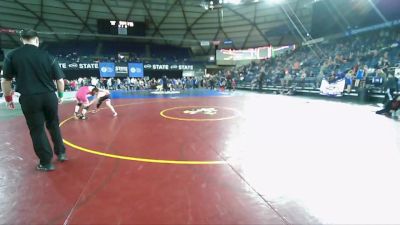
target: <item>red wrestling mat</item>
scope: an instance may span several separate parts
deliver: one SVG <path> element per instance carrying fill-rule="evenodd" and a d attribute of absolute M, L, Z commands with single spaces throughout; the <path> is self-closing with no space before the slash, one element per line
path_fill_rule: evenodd
<path fill-rule="evenodd" d="M 22 117 L 2 122 L 0 129 L 1 150 L 0 155 L 0 224 L 7 224 L 303 224 L 332 223 L 400 223 L 397 204 L 400 199 L 400 185 L 394 178 L 399 177 L 400 158 L 394 134 L 387 131 L 399 125 L 384 117 L 380 117 L 356 106 L 286 97 L 262 95 L 246 96 L 169 99 L 112 99 L 119 116 L 113 117 L 111 111 L 104 109 L 95 114 L 89 114 L 88 120 L 71 120 L 74 104 L 65 104 L 60 106 L 61 127 L 67 148 L 69 162 L 55 163 L 57 170 L 49 173 L 34 171 L 37 162 L 25 122 Z M 382 142 L 376 142 L 372 135 L 362 129 L 355 131 L 344 131 L 341 122 L 346 118 L 352 118 L 353 125 L 368 121 L 371 126 L 378 123 L 377 133 L 386 132 L 386 137 L 379 137 Z M 331 140 L 339 129 L 345 135 L 353 138 Z M 330 120 L 319 116 L 333 111 L 338 120 Z M 352 139 L 366 140 L 352 144 Z"/>
<path fill-rule="evenodd" d="M 89 114 L 88 120 L 66 120 L 62 126 L 63 137 L 67 142 L 97 152 L 91 153 L 67 147 L 69 160 L 63 164 L 56 163 L 57 170 L 49 173 L 38 172 L 33 169 L 36 163 L 23 117 L 9 122 L 17 125 L 20 135 L 9 139 L 14 151 L 22 154 L 21 159 L 13 159 L 8 166 L 15 168 L 6 170 L 8 177 L 13 177 L 4 191 L 11 194 L 3 200 L 2 223 L 23 224 L 209 224 L 233 224 L 237 223 L 258 224 L 267 222 L 276 224 L 283 223 L 282 219 L 249 188 L 235 172 L 229 167 L 221 154 L 221 138 L 228 135 L 232 120 L 239 117 L 236 111 L 214 106 L 210 107 L 200 99 L 155 100 L 147 99 L 144 100 L 112 100 L 119 115 L 114 118 L 108 109 L 103 109 L 95 114 Z M 121 159 L 100 155 L 106 153 L 117 156 L 161 160 L 159 163 Z M 166 109 L 170 109 L 165 115 L 194 119 L 218 119 L 215 121 L 199 121 L 195 122 L 163 117 L 160 113 Z M 73 108 L 73 104 L 61 106 L 61 120 L 69 119 Z M 202 112 L 192 114 L 182 113 L 186 110 L 194 110 L 198 109 L 213 108 L 213 115 L 207 115 Z M 216 98 L 211 102 L 218 105 L 226 100 Z M 178 164 L 187 162 L 196 164 Z"/>

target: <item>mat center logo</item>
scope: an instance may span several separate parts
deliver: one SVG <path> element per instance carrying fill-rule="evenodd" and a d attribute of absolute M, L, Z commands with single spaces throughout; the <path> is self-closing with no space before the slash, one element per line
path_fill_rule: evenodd
<path fill-rule="evenodd" d="M 193 114 L 198 114 L 213 115 L 217 114 L 217 112 L 218 110 L 214 108 L 199 108 L 197 109 L 192 109 L 183 111 L 183 113 L 188 114 L 195 115 Z"/>

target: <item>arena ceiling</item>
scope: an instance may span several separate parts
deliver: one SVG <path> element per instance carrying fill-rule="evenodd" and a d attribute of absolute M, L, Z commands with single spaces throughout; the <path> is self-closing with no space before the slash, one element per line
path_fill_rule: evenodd
<path fill-rule="evenodd" d="M 303 34 L 310 30 L 312 13 L 311 3 L 316 0 L 283 0 L 278 5 L 275 0 L 243 0 L 244 4 L 231 4 L 225 3 L 221 9 L 207 10 L 205 6 L 209 2 L 204 0 L 69 0 L 1 0 L 0 15 L 0 27 L 14 29 L 33 28 L 41 32 L 42 41 L 57 42 L 74 39 L 130 39 L 140 41 L 150 41 L 160 43 L 166 43 L 180 46 L 191 47 L 194 52 L 206 52 L 209 47 L 200 45 L 200 41 L 212 41 L 217 40 L 222 41 L 228 39 L 233 41 L 233 48 L 243 48 L 261 46 L 270 44 L 279 45 L 302 41 L 297 34 L 300 30 Z M 146 37 L 111 37 L 107 35 L 98 35 L 97 30 L 97 19 L 108 19 L 147 22 Z M 18 36 L 4 31 L 1 35 L 1 48 L 11 48 L 19 45 Z M 288 28 L 289 32 L 278 34 L 270 31 L 281 31 Z"/>

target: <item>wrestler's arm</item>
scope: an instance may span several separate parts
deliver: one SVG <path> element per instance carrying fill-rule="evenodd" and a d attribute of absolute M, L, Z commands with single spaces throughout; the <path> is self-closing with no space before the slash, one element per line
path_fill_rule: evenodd
<path fill-rule="evenodd" d="M 89 102 L 89 106 L 97 104 L 97 102 L 98 102 L 100 97 L 99 96 L 99 92 L 95 94 L 93 100 Z M 94 113 L 98 111 L 97 109 L 94 109 L 90 112 Z"/>

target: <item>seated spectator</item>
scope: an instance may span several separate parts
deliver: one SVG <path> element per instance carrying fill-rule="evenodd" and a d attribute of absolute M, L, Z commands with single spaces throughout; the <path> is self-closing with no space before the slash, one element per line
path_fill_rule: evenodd
<path fill-rule="evenodd" d="M 291 84 L 292 79 L 293 79 L 291 74 L 290 74 L 288 70 L 285 70 L 285 74 L 281 82 L 281 86 L 284 88 L 287 87 Z"/>
<path fill-rule="evenodd" d="M 345 88 L 348 94 L 349 93 L 351 92 L 353 82 L 355 78 L 355 75 L 354 70 L 348 70 L 348 71 L 345 76 L 345 83 L 346 87 Z"/>
<path fill-rule="evenodd" d="M 356 74 L 355 87 L 359 87 L 359 86 L 363 87 L 363 86 L 362 82 L 360 86 L 360 82 L 364 80 L 366 76 L 366 72 L 368 68 L 365 64 L 363 67 L 359 68 Z"/>
<path fill-rule="evenodd" d="M 387 78 L 386 79 L 386 74 L 383 70 L 383 69 L 378 68 L 375 72 L 375 76 L 372 77 L 372 84 L 376 87 L 381 87 L 383 88 L 383 85 L 385 81 Z M 383 91 L 383 89 L 381 90 Z"/>
<path fill-rule="evenodd" d="M 328 83 L 332 83 L 337 81 L 335 80 L 337 80 L 335 71 L 331 71 L 331 73 L 328 78 L 327 81 L 328 79 Z"/>

